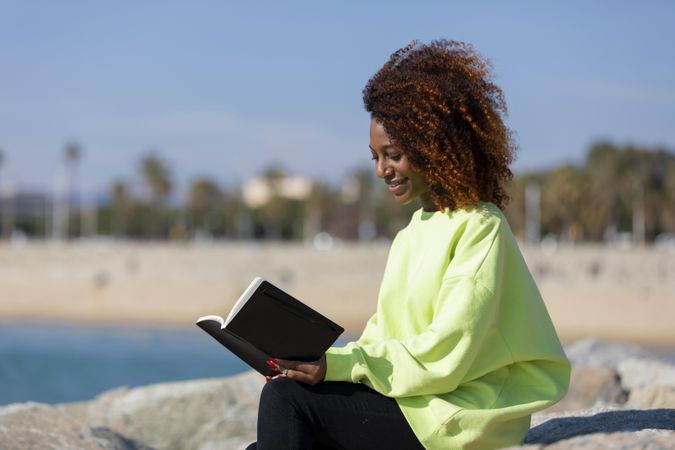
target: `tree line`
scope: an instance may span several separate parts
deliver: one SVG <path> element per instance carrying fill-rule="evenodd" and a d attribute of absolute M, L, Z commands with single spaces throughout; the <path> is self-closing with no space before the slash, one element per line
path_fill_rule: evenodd
<path fill-rule="evenodd" d="M 633 145 L 620 146 L 608 141 L 594 143 L 589 149 L 582 165 L 561 165 L 550 170 L 523 174 L 515 178 L 510 186 L 511 200 L 506 212 L 514 229 L 522 235 L 525 226 L 526 186 L 534 184 L 540 187 L 541 233 L 569 242 L 614 240 L 623 235 L 630 234 L 635 240 L 650 242 L 662 235 L 673 235 L 675 231 L 675 152 L 665 148 L 645 148 Z"/>
<path fill-rule="evenodd" d="M 12 226 L 28 236 L 55 236 L 61 219 L 61 237 L 70 238 L 95 235 L 127 239 L 163 239 L 182 240 L 203 238 L 296 240 L 311 239 L 319 233 L 344 240 L 368 240 L 391 237 L 405 225 L 418 205 L 413 204 L 402 207 L 394 203 L 383 183 L 375 178 L 371 167 L 353 169 L 338 187 L 319 180 L 309 180 L 307 189 L 295 196 L 284 194 L 283 183 L 291 177 L 281 166 L 271 166 L 260 175 L 261 184 L 268 187 L 266 197 L 255 203 L 245 201 L 246 186 L 223 187 L 214 179 L 202 177 L 191 180 L 184 195 L 178 195 L 172 168 L 157 152 L 149 152 L 140 159 L 134 183 L 120 179 L 112 183 L 105 201 L 88 210 L 71 194 L 53 201 L 53 209 L 61 205 L 61 215 L 44 211 L 44 220 L 17 216 Z M 653 242 L 658 236 L 675 235 L 675 152 L 665 148 L 649 148 L 598 141 L 590 147 L 582 164 L 563 164 L 552 169 L 519 174 L 508 185 L 511 198 L 505 213 L 516 235 L 524 239 L 532 220 L 536 222 L 536 238 L 547 237 L 566 242 L 593 241 L 610 241 L 628 236 L 638 242 Z M 65 149 L 66 171 L 71 179 L 66 188 L 67 195 L 76 177 L 78 162 L 83 153 L 77 145 L 70 144 Z M 4 199 L 2 211 L 3 224 L 7 223 L 7 210 Z M 0 149 L 0 166 L 4 156 Z M 182 196 L 181 202 L 171 201 Z"/>

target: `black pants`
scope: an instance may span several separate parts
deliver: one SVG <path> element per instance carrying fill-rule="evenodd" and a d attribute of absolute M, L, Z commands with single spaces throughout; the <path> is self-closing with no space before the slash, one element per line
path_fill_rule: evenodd
<path fill-rule="evenodd" d="M 394 400 L 378 393 L 364 385 L 344 382 L 323 382 L 313 386 L 286 378 L 269 381 L 262 390 L 258 415 L 257 434 L 258 442 L 250 445 L 247 450 L 359 449 L 423 449 Z"/>

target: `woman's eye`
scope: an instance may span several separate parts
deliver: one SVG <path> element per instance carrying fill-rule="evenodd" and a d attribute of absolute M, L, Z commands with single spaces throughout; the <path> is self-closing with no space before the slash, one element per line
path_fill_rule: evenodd
<path fill-rule="evenodd" d="M 376 160 L 378 159 L 377 155 L 371 155 L 371 160 L 377 161 Z"/>
<path fill-rule="evenodd" d="M 401 159 L 401 153 L 397 154 L 388 155 L 389 158 L 395 161 L 397 161 Z"/>

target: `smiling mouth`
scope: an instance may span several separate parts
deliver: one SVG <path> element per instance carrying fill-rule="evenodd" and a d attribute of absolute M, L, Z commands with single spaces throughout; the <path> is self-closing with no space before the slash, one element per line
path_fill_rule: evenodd
<path fill-rule="evenodd" d="M 408 178 L 407 177 L 402 179 L 397 180 L 393 180 L 388 183 L 388 187 L 390 191 L 396 190 L 407 182 Z"/>

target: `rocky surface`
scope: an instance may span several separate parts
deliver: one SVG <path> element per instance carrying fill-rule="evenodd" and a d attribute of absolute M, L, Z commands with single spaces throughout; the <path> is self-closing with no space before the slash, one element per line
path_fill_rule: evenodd
<path fill-rule="evenodd" d="M 514 448 L 531 450 L 604 449 L 675 449 L 675 362 L 672 352 L 649 351 L 634 345 L 611 343 L 596 339 L 586 339 L 567 347 L 566 352 L 573 365 L 569 393 L 562 401 L 545 411 L 534 415 L 531 427 L 523 446 Z"/>
<path fill-rule="evenodd" d="M 259 393 L 264 382 L 261 376 L 253 371 L 225 379 L 212 379 L 160 384 L 132 389 L 119 389 L 107 392 L 88 402 L 62 405 L 57 408 L 84 423 L 111 429 L 158 449 L 183 449 L 187 450 L 238 449 L 255 440 L 255 431 Z"/>
<path fill-rule="evenodd" d="M 91 425 L 74 418 L 67 413 L 51 406 L 35 403 L 23 403 L 0 408 L 0 447 L 4 450 L 60 450 L 64 449 L 83 450 L 150 450 L 149 446 L 119 433 L 107 427 Z"/>
<path fill-rule="evenodd" d="M 34 403 L 17 404 L 0 407 L 0 447 L 4 450 L 60 449 L 79 450 L 135 450 L 164 449 L 197 450 L 242 449 L 255 438 L 256 408 L 263 381 L 259 375 L 249 372 L 235 377 L 160 384 L 131 389 L 122 388 L 106 392 L 87 402 L 51 406 Z M 568 347 L 567 352 L 574 365 L 569 395 L 562 402 L 547 411 L 534 415 L 531 429 L 522 448 L 530 450 L 587 449 L 675 449 L 675 364 L 670 354 L 649 352 L 634 346 L 609 343 L 597 340 L 585 340 Z"/>
<path fill-rule="evenodd" d="M 549 450 L 576 449 L 670 449 L 675 448 L 675 409 L 653 409 L 639 410 L 605 407 L 554 415 L 548 414 L 537 417 L 525 440 L 525 445 L 516 448 L 532 450 L 545 449 Z"/>
<path fill-rule="evenodd" d="M 621 362 L 617 367 L 617 371 L 621 379 L 622 385 L 629 390 L 651 386 L 662 386 L 675 387 L 675 365 L 664 362 L 642 358 L 630 358 Z"/>

